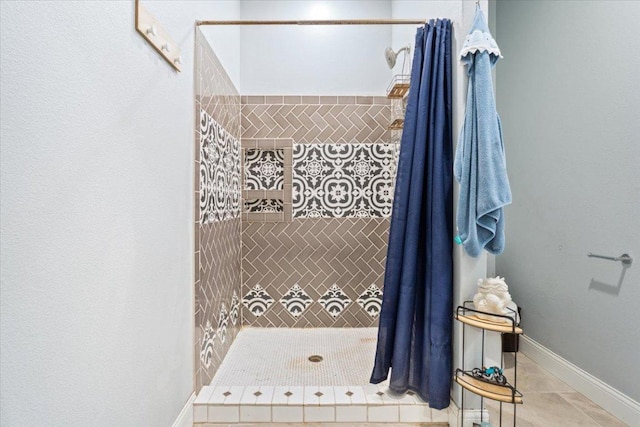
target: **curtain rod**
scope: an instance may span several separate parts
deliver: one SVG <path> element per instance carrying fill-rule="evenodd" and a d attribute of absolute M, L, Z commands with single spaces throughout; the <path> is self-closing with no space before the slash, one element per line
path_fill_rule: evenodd
<path fill-rule="evenodd" d="M 426 23 L 426 19 L 421 20 L 403 19 L 353 19 L 349 20 L 217 20 L 196 21 L 196 26 L 211 25 L 380 25 L 415 24 L 422 25 Z"/>

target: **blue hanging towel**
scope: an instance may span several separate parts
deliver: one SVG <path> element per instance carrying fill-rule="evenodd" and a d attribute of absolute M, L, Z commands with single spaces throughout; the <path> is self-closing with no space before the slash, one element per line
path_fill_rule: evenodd
<path fill-rule="evenodd" d="M 460 186 L 457 220 L 459 238 L 466 252 L 473 257 L 479 256 L 484 248 L 492 254 L 501 254 L 505 246 L 503 207 L 511 203 L 511 192 L 507 175 L 501 124 L 496 108 L 493 90 L 491 70 L 501 56 L 500 50 L 490 33 L 483 12 L 477 7 L 473 24 L 467 36 L 461 52 L 461 60 L 468 68 L 468 90 L 464 123 L 458 143 L 454 164 L 454 175 Z"/>

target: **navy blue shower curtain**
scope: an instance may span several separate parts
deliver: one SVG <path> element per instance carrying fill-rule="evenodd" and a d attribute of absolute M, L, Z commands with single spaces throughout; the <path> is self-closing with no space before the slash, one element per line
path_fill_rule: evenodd
<path fill-rule="evenodd" d="M 448 407 L 452 374 L 452 247 L 453 233 L 451 89 L 451 22 L 445 19 L 430 22 L 417 31 L 410 88 L 401 143 L 385 272 L 383 302 L 380 316 L 376 357 L 371 382 L 378 383 L 386 379 L 391 368 L 390 390 L 401 393 L 411 390 L 417 393 L 433 408 L 442 409 Z"/>

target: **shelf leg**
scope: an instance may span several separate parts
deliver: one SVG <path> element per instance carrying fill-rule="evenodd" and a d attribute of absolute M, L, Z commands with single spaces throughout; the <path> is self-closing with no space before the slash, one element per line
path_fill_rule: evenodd
<path fill-rule="evenodd" d="M 460 410 L 458 416 L 459 414 L 460 419 L 459 424 L 462 424 L 464 423 L 464 398 L 465 390 L 462 386 L 461 388 L 461 405 Z M 461 425 L 460 425 L 460 427 L 464 427 Z"/>
<path fill-rule="evenodd" d="M 517 373 L 518 369 L 517 354 L 517 350 L 514 354 L 514 387 L 517 391 Z M 513 404 L 514 414 L 514 427 L 516 427 L 516 416 L 517 404 Z"/>

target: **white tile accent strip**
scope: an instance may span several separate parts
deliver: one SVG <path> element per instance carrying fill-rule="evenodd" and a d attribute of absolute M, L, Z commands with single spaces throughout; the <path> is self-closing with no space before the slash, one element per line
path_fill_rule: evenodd
<path fill-rule="evenodd" d="M 348 406 L 336 406 L 336 422 L 367 422 L 367 406 L 358 406 L 350 405 Z"/>
<path fill-rule="evenodd" d="M 271 405 L 273 401 L 275 387 L 271 386 L 261 386 L 259 389 L 260 395 L 256 399 L 256 405 Z"/>
<path fill-rule="evenodd" d="M 304 421 L 304 417 L 303 406 L 272 406 L 272 422 L 285 423 L 301 423 Z"/>
<path fill-rule="evenodd" d="M 327 406 L 304 406 L 304 422 L 335 422 L 335 407 Z"/>
<path fill-rule="evenodd" d="M 382 406 L 368 406 L 368 422 L 398 422 L 399 418 L 399 407 L 395 405 L 386 405 Z"/>
<path fill-rule="evenodd" d="M 271 406 L 244 405 L 240 406 L 240 422 L 271 422 Z"/>
<path fill-rule="evenodd" d="M 437 422 L 448 422 L 449 410 L 438 411 L 432 410 L 414 394 L 398 395 L 390 392 L 386 386 L 370 384 L 362 386 L 205 386 L 196 398 L 193 405 L 194 423 L 274 422 L 272 423 L 326 422 L 410 422 L 414 423 Z"/>
<path fill-rule="evenodd" d="M 201 389 L 200 393 L 196 397 L 193 403 L 193 413 L 194 423 L 206 422 L 208 418 L 207 411 L 208 411 L 207 406 L 209 402 L 211 395 L 215 388 L 211 386 L 206 386 Z"/>
<path fill-rule="evenodd" d="M 335 405 L 336 403 L 335 395 L 334 391 L 334 387 L 330 386 L 318 386 L 318 392 L 322 394 L 319 397 L 320 401 L 320 405 Z"/>
<path fill-rule="evenodd" d="M 349 391 L 352 393 L 350 397 L 351 399 L 351 404 L 354 405 L 364 405 L 367 403 L 364 388 L 361 386 L 349 386 Z"/>
<path fill-rule="evenodd" d="M 235 405 L 212 405 L 208 407 L 208 421 L 218 423 L 231 423 L 239 421 L 239 406 Z"/>
<path fill-rule="evenodd" d="M 289 398 L 285 393 L 289 392 L 289 387 L 287 386 L 278 386 L 274 388 L 274 390 L 272 400 L 272 405 L 287 405 L 288 403 Z"/>
<path fill-rule="evenodd" d="M 449 411 L 447 410 L 443 410 L 431 409 L 431 417 L 434 422 L 447 422 L 449 417 Z"/>
<path fill-rule="evenodd" d="M 319 388 L 316 386 L 305 386 L 304 389 L 304 401 L 303 399 L 304 406 L 318 406 L 320 403 L 320 397 L 317 393 L 319 392 Z"/>
<path fill-rule="evenodd" d="M 429 407 L 425 405 L 416 405 L 408 406 L 404 405 L 399 407 L 399 422 L 415 423 L 432 421 L 431 415 L 431 411 Z"/>
<path fill-rule="evenodd" d="M 287 392 L 292 394 L 288 396 L 288 400 L 287 404 L 290 405 L 303 405 L 304 389 L 304 387 L 300 386 L 292 386 L 287 388 L 290 390 Z"/>

